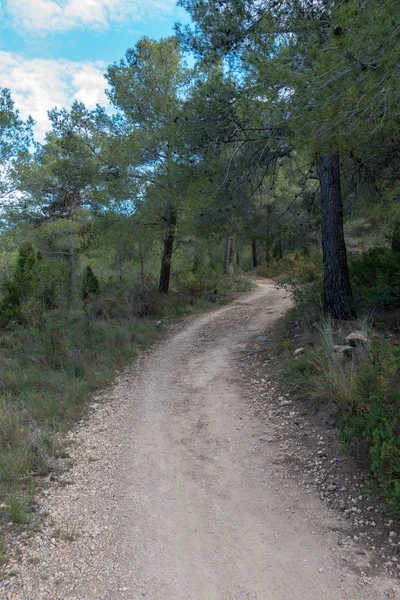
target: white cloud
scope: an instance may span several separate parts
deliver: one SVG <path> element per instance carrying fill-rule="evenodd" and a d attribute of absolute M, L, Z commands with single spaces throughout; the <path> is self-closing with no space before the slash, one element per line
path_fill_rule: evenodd
<path fill-rule="evenodd" d="M 5 0 L 6 12 L 15 27 L 33 33 L 42 34 L 64 31 L 75 28 L 107 29 L 112 22 L 123 22 L 129 20 L 139 21 L 146 17 L 161 17 L 170 13 L 175 5 L 175 0 Z"/>
<path fill-rule="evenodd" d="M 31 59 L 23 55 L 5 52 L 0 52 L 0 78 L 1 86 L 9 88 L 16 106 L 25 120 L 30 114 L 36 121 L 36 138 L 41 140 L 49 129 L 49 122 L 47 116 L 47 111 L 55 107 L 61 108 L 70 106 L 74 100 L 82 101 L 89 109 L 95 108 L 96 104 L 107 105 L 107 100 L 104 89 L 108 86 L 103 74 L 106 66 L 100 63 L 82 62 L 76 62 L 65 60 Z"/>

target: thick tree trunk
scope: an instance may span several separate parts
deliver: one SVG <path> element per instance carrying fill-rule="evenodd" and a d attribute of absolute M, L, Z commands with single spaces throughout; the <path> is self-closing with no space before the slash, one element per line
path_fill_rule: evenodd
<path fill-rule="evenodd" d="M 340 180 L 340 170 L 339 155 L 334 152 L 322 154 L 319 158 L 318 174 L 320 185 L 321 203 L 322 239 L 324 274 L 324 309 L 326 314 L 335 319 L 349 319 L 355 316 L 352 300 L 352 295 L 348 267 L 343 225 L 343 213 Z"/>
<path fill-rule="evenodd" d="M 258 265 L 257 248 L 257 244 L 255 239 L 253 239 L 252 242 L 252 254 L 253 268 L 256 268 Z"/>
<path fill-rule="evenodd" d="M 228 234 L 226 239 L 225 248 L 224 258 L 223 273 L 228 275 L 232 274 L 230 272 L 229 266 L 232 264 L 234 252 L 234 239 L 232 235 Z"/>
<path fill-rule="evenodd" d="M 164 241 L 164 246 L 161 265 L 159 284 L 159 293 L 168 294 L 170 281 L 172 256 L 175 237 L 175 233 L 177 222 L 177 216 L 174 207 L 169 203 L 166 210 L 167 232 Z"/>

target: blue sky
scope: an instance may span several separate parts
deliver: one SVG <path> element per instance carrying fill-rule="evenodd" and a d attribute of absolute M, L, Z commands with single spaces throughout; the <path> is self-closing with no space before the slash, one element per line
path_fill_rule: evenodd
<path fill-rule="evenodd" d="M 68 108 L 74 100 L 82 101 L 91 109 L 98 103 L 106 105 L 104 71 L 109 64 L 122 58 L 127 48 L 131 47 L 144 35 L 155 38 L 164 37 L 173 34 L 173 26 L 176 21 L 186 21 L 186 14 L 175 6 L 175 0 L 0 0 L 0 86 L 10 88 L 15 103 L 24 119 L 31 115 L 36 121 L 36 137 L 41 140 L 48 128 L 47 111 L 55 106 Z"/>

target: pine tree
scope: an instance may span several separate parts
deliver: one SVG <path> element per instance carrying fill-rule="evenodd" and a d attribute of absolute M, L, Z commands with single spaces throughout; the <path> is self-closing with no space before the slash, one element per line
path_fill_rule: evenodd
<path fill-rule="evenodd" d="M 81 296 L 83 300 L 85 300 L 100 293 L 100 286 L 98 278 L 95 275 L 89 264 L 85 269 L 83 275 L 82 281 Z"/>

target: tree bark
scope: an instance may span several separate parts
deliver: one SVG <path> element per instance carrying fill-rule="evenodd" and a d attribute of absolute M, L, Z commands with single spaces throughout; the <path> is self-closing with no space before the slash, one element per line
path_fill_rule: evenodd
<path fill-rule="evenodd" d="M 170 282 L 171 268 L 172 257 L 177 221 L 176 212 L 170 201 L 167 206 L 165 219 L 167 223 L 167 232 L 164 241 L 164 246 L 161 265 L 159 284 L 159 293 L 168 294 Z"/>
<path fill-rule="evenodd" d="M 149 314 L 148 313 L 148 307 L 146 299 L 145 275 L 144 264 L 144 258 L 143 254 L 141 232 L 140 223 L 137 224 L 138 236 L 138 243 L 140 266 L 140 278 L 141 284 L 140 282 L 139 296 L 143 304 L 143 310 L 145 315 Z"/>
<path fill-rule="evenodd" d="M 400 221 L 397 220 L 394 224 L 393 232 L 392 234 L 391 247 L 393 252 L 400 253 Z"/>
<path fill-rule="evenodd" d="M 224 258 L 223 273 L 227 275 L 231 275 L 229 268 L 233 261 L 234 249 L 234 239 L 232 235 L 228 233 L 226 240 Z"/>
<path fill-rule="evenodd" d="M 234 238 L 232 235 L 230 239 L 229 252 L 229 264 L 231 264 L 233 263 L 234 251 Z"/>
<path fill-rule="evenodd" d="M 70 231 L 68 234 L 68 240 L 67 255 L 69 267 L 69 303 L 72 303 L 76 296 L 76 273 L 75 256 L 74 249 L 73 236 Z"/>
<path fill-rule="evenodd" d="M 335 319 L 349 319 L 355 316 L 352 299 L 352 295 L 347 260 L 347 256 L 343 224 L 343 212 L 340 181 L 340 169 L 339 154 L 334 152 L 322 154 L 319 158 L 318 173 L 320 185 L 321 202 L 322 240 L 324 275 L 324 310 L 327 315 Z"/>
<path fill-rule="evenodd" d="M 255 239 L 253 239 L 252 242 L 252 254 L 253 268 L 256 268 L 258 265 L 257 248 L 257 244 Z"/>

